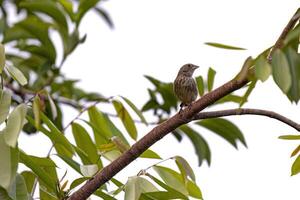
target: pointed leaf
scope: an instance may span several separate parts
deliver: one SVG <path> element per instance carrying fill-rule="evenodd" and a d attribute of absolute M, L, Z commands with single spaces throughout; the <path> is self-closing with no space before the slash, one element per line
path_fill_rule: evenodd
<path fill-rule="evenodd" d="M 0 186 L 6 189 L 8 189 L 15 178 L 16 173 L 18 164 L 18 149 L 9 147 L 5 142 L 4 138 L 2 134 L 0 134 L 0 153 L 1 151 L 0 161 L 1 165 L 0 166 Z"/>
<path fill-rule="evenodd" d="M 32 191 L 34 187 L 36 176 L 32 171 L 23 171 L 21 174 L 23 177 L 26 183 L 27 192 L 30 194 L 32 194 Z"/>
<path fill-rule="evenodd" d="M 293 151 L 291 154 L 291 158 L 292 157 L 296 155 L 300 152 L 300 145 L 298 145 Z"/>
<path fill-rule="evenodd" d="M 50 106 L 53 119 L 56 119 L 58 115 L 56 106 L 53 100 L 49 94 L 47 92 L 47 96 Z"/>
<path fill-rule="evenodd" d="M 211 153 L 208 145 L 204 138 L 197 132 L 188 126 L 186 125 L 184 125 L 179 128 L 190 140 L 192 142 L 196 152 L 198 159 L 198 165 L 201 166 L 203 161 L 206 160 L 208 165 L 210 165 L 211 161 Z"/>
<path fill-rule="evenodd" d="M 7 124 L 3 131 L 2 131 L 5 141 L 9 146 L 14 147 L 16 146 L 19 134 L 21 131 L 23 127 L 25 121 L 25 117 L 27 112 L 27 106 L 24 104 L 20 104 L 15 108 L 9 116 L 7 122 Z"/>
<path fill-rule="evenodd" d="M 66 155 L 70 156 L 71 158 L 74 153 L 74 150 L 71 144 L 63 134 L 54 124 L 44 113 L 41 113 L 41 117 L 42 121 L 46 124 L 49 129 L 50 129 L 51 133 L 46 130 L 41 128 L 41 131 L 49 137 L 55 145 L 57 151 L 57 148 L 57 147 L 61 149 L 57 152 L 60 153 L 62 148 L 64 152 L 67 153 Z M 59 146 L 56 146 L 56 143 L 60 144 L 59 145 Z"/>
<path fill-rule="evenodd" d="M 22 163 L 32 170 L 43 183 L 47 185 L 47 187 L 52 188 L 50 189 L 55 190 L 56 186 L 55 180 L 40 166 L 40 164 L 35 162 L 33 158 L 32 160 L 32 156 L 26 155 L 24 152 L 20 151 L 20 162 Z"/>
<path fill-rule="evenodd" d="M 121 96 L 121 97 L 135 112 L 141 120 L 143 123 L 147 125 L 146 119 L 144 117 L 141 111 L 141 110 L 138 109 L 128 98 Z"/>
<path fill-rule="evenodd" d="M 218 48 L 226 49 L 231 50 L 246 50 L 245 48 L 237 47 L 229 45 L 227 45 L 219 43 L 209 42 L 204 43 L 209 46 L 215 47 Z"/>
<path fill-rule="evenodd" d="M 272 72 L 274 80 L 283 93 L 287 93 L 291 86 L 291 82 L 292 84 L 290 69 L 288 61 L 285 55 L 282 51 L 278 49 L 278 50 L 275 51 L 272 58 Z"/>
<path fill-rule="evenodd" d="M 26 78 L 21 71 L 17 68 L 11 65 L 6 65 L 5 68 L 8 72 L 10 76 L 20 84 L 23 86 L 27 84 L 27 80 Z"/>
<path fill-rule="evenodd" d="M 211 68 L 209 68 L 207 80 L 207 85 L 208 91 L 211 91 L 213 88 L 214 80 L 216 72 L 216 71 Z"/>
<path fill-rule="evenodd" d="M 87 177 L 91 177 L 95 174 L 96 174 L 98 170 L 98 166 L 95 164 L 91 164 L 93 165 L 82 165 L 80 166 L 80 170 L 83 176 Z"/>
<path fill-rule="evenodd" d="M 70 186 L 70 190 L 71 190 L 78 186 L 84 182 L 90 179 L 87 177 L 81 177 L 77 179 L 76 179 L 72 182 Z"/>
<path fill-rule="evenodd" d="M 11 101 L 11 92 L 8 90 L 0 90 L 0 124 L 1 124 L 6 120 L 9 113 Z"/>
<path fill-rule="evenodd" d="M 158 159 L 162 159 L 157 153 L 149 149 L 148 149 L 139 156 L 143 158 Z"/>
<path fill-rule="evenodd" d="M 183 157 L 179 156 L 175 156 L 174 158 L 175 158 L 176 163 L 178 167 L 181 172 L 181 173 L 185 173 L 188 176 L 195 182 L 195 175 L 193 171 L 193 170 L 189 164 Z"/>
<path fill-rule="evenodd" d="M 118 116 L 121 120 L 124 126 L 131 137 L 132 139 L 136 140 L 137 138 L 137 131 L 133 120 L 126 109 L 125 108 L 122 104 L 122 103 L 116 100 L 113 100 L 113 104 Z"/>
<path fill-rule="evenodd" d="M 278 137 L 280 138 L 278 139 L 291 140 L 300 140 L 300 135 L 283 135 Z"/>
<path fill-rule="evenodd" d="M 237 147 L 236 140 L 237 140 L 241 141 L 244 146 L 247 146 L 243 135 L 239 128 L 231 122 L 225 119 L 221 118 L 216 118 L 214 119 L 205 119 L 198 122 L 196 122 L 196 124 L 204 127 L 222 137 L 227 141 L 232 144 L 236 149 Z"/>
<path fill-rule="evenodd" d="M 294 162 L 291 169 L 291 174 L 292 176 L 298 174 L 300 171 L 300 155 L 298 155 L 298 156 Z"/>
<path fill-rule="evenodd" d="M 250 84 L 249 84 L 247 89 L 243 97 L 242 98 L 241 102 L 240 100 L 240 104 L 239 106 L 241 107 L 247 102 L 249 97 L 256 85 L 257 81 L 255 79 L 253 82 L 252 80 Z"/>
<path fill-rule="evenodd" d="M 71 158 L 67 156 L 63 155 L 58 155 L 60 154 L 56 155 L 60 158 L 72 168 L 80 174 L 81 174 L 80 167 L 79 163 L 78 163 Z"/>
<path fill-rule="evenodd" d="M 189 180 L 188 179 L 187 183 L 182 182 L 181 175 L 175 171 L 169 168 L 160 166 L 154 166 L 153 169 L 157 172 L 167 185 L 168 185 L 184 194 L 198 199 L 202 199 L 202 194 L 200 188 L 193 182 Z"/>
<path fill-rule="evenodd" d="M 27 192 L 26 183 L 22 175 L 17 174 L 14 182 L 9 192 L 9 195 L 14 198 L 12 199 L 21 200 L 29 200 Z"/>
<path fill-rule="evenodd" d="M 262 56 L 260 56 L 255 62 L 254 71 L 255 69 L 255 74 L 256 78 L 262 81 L 262 82 L 266 81 L 271 74 L 272 73 L 271 66 L 266 59 Z"/>
<path fill-rule="evenodd" d="M 72 132 L 76 142 L 77 146 L 85 152 L 93 163 L 96 164 L 99 159 L 99 155 L 98 155 L 96 146 L 95 145 L 89 135 L 87 131 L 81 125 L 77 123 L 73 123 L 72 126 Z"/>
<path fill-rule="evenodd" d="M 133 176 L 135 177 L 129 177 L 127 182 L 125 185 L 125 200 L 139 200 L 141 194 L 147 192 L 151 192 L 158 191 L 158 189 L 150 182 L 146 179 L 138 176 Z"/>
<path fill-rule="evenodd" d="M 203 76 L 198 76 L 197 78 L 196 76 L 196 80 L 198 91 L 200 96 L 203 96 L 205 87 L 204 85 L 204 81 L 202 77 Z"/>
<path fill-rule="evenodd" d="M 0 74 L 1 74 L 5 65 L 6 58 L 5 57 L 5 50 L 4 45 L 0 43 Z"/>
<path fill-rule="evenodd" d="M 40 99 L 38 95 L 36 95 L 33 101 L 33 106 L 32 104 L 35 123 L 35 127 L 39 127 L 40 125 L 40 115 L 41 103 Z"/>
<path fill-rule="evenodd" d="M 178 199 L 182 199 L 186 200 L 188 199 L 187 196 L 178 191 L 176 187 L 176 189 L 174 189 L 167 184 L 164 183 L 155 177 L 151 175 L 148 173 L 145 175 L 149 177 L 160 186 L 169 192 L 175 195 Z"/>

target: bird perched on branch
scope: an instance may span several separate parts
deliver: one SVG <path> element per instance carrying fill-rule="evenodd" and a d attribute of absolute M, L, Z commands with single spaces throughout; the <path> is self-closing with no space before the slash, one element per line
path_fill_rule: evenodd
<path fill-rule="evenodd" d="M 180 105 L 180 112 L 184 106 L 188 106 L 197 98 L 198 92 L 197 88 L 196 83 L 193 77 L 192 77 L 194 70 L 198 68 L 198 66 L 191 64 L 186 64 L 181 67 L 175 80 L 173 88 L 174 92 L 178 99 L 182 102 Z"/>

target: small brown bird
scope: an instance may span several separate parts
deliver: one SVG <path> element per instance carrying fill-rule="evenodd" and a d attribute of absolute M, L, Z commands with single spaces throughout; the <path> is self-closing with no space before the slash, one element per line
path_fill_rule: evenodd
<path fill-rule="evenodd" d="M 191 64 L 186 64 L 181 67 L 175 80 L 174 83 L 173 89 L 175 94 L 182 103 L 180 105 L 180 112 L 184 106 L 188 106 L 189 105 L 197 98 L 198 92 L 197 88 L 196 83 L 193 77 L 192 77 L 194 70 L 198 68 L 198 66 Z"/>

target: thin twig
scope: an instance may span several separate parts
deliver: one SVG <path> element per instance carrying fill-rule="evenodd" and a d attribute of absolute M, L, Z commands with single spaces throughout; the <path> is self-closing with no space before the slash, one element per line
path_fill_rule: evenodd
<path fill-rule="evenodd" d="M 273 54 L 277 49 L 281 49 L 284 45 L 284 41 L 288 34 L 294 27 L 297 22 L 300 18 L 300 8 L 297 9 L 297 10 L 286 26 L 283 30 L 273 47 L 270 51 L 267 57 L 268 62 L 271 63 Z"/>
<path fill-rule="evenodd" d="M 277 113 L 272 111 L 265 110 L 259 109 L 239 108 L 237 109 L 232 109 L 216 111 L 205 112 L 201 112 L 197 114 L 193 117 L 193 120 L 205 119 L 212 118 L 222 117 L 226 116 L 239 115 L 259 115 L 268 117 L 279 120 L 280 121 L 292 127 L 298 131 L 300 131 L 300 124 L 297 123 L 288 118 Z"/>

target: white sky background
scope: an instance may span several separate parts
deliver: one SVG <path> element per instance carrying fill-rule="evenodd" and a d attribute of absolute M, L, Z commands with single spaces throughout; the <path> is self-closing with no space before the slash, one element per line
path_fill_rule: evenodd
<path fill-rule="evenodd" d="M 131 0 L 121 1 L 111 0 L 102 3 L 113 19 L 115 26 L 115 30 L 110 30 L 100 18 L 92 13 L 84 18 L 81 28 L 82 32 L 88 34 L 86 42 L 77 49 L 68 59 L 63 69 L 67 76 L 72 78 L 81 79 L 80 85 L 88 91 L 100 91 L 104 96 L 123 95 L 127 97 L 140 107 L 148 100 L 147 88 L 152 86 L 142 75 L 150 75 L 167 82 L 173 81 L 180 66 L 188 62 L 201 66 L 194 74 L 206 76 L 208 68 L 212 66 L 217 72 L 215 86 L 219 86 L 234 76 L 239 70 L 243 62 L 247 56 L 255 56 L 274 43 L 284 27 L 299 5 L 297 0 L 274 1 L 268 0 L 251 0 L 246 1 L 230 0 L 223 1 L 219 0 L 202 1 L 192 0 L 166 0 L 162 1 L 154 0 Z M 187 159 L 195 171 L 198 183 L 206 200 L 228 199 L 233 200 L 269 199 L 276 200 L 298 200 L 300 196 L 300 176 L 290 177 L 290 168 L 293 160 L 288 157 L 298 143 L 276 139 L 279 135 L 297 133 L 294 129 L 274 120 L 262 117 L 244 116 L 227 117 L 236 123 L 244 133 L 248 146 L 248 150 L 239 144 L 240 150 L 236 151 L 229 143 L 212 133 L 199 129 L 210 145 L 212 152 L 212 167 L 207 167 L 206 163 L 201 167 L 197 167 L 197 160 L 191 143 L 185 138 L 182 143 L 178 143 L 173 136 L 167 136 L 151 148 L 165 158 L 176 155 L 181 155 Z M 292 105 L 270 78 L 267 82 L 258 84 L 245 107 L 266 109 L 275 111 L 299 122 L 299 106 Z M 133 162 L 126 171 L 118 175 L 125 182 L 125 177 L 137 174 L 139 170 L 145 168 L 156 161 L 147 162 L 143 160 Z M 229 51 L 206 46 L 203 42 L 217 42 L 244 47 L 248 51 Z M 150 131 L 151 127 L 139 126 L 139 137 Z M 23 135 L 20 140 L 20 144 L 29 142 L 29 138 Z M 66 119 L 71 120 L 76 113 L 66 112 Z M 35 141 L 42 142 L 38 140 L 30 140 L 30 147 Z M 27 153 L 38 151 L 34 147 Z M 39 146 L 39 153 L 44 148 Z M 231 108 L 236 105 L 230 105 L 226 108 Z M 46 154 L 48 146 L 42 155 Z"/>

